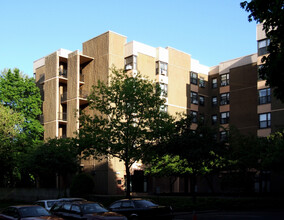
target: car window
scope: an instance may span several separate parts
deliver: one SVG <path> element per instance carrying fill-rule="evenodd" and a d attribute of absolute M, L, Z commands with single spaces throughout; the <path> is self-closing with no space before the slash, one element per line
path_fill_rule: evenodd
<path fill-rule="evenodd" d="M 146 200 L 136 200 L 135 202 L 134 200 L 135 206 L 135 207 L 139 208 L 150 207 L 154 206 L 158 206 L 158 205 L 153 203 L 153 202 Z"/>
<path fill-rule="evenodd" d="M 50 215 L 43 207 L 39 206 L 33 206 L 29 207 L 23 207 L 19 208 L 19 212 L 20 212 L 22 217 L 24 218 L 25 217 L 35 217 L 44 216 L 48 216 Z"/>
<path fill-rule="evenodd" d="M 81 211 L 80 212 L 80 207 L 77 205 L 72 205 L 71 210 L 73 213 L 78 213 L 78 215 Z"/>
<path fill-rule="evenodd" d="M 47 207 L 51 208 L 55 203 L 57 201 L 47 201 Z"/>
<path fill-rule="evenodd" d="M 113 203 L 110 207 L 111 209 L 115 209 L 120 208 L 121 204 L 121 202 L 115 202 L 117 203 Z"/>
<path fill-rule="evenodd" d="M 82 207 L 83 213 L 85 214 L 96 213 L 103 212 L 107 212 L 109 211 L 100 204 L 98 203 L 90 203 L 88 204 L 84 204 Z"/>
<path fill-rule="evenodd" d="M 132 201 L 123 201 L 121 207 L 124 208 L 134 208 L 134 204 L 133 206 Z"/>
<path fill-rule="evenodd" d="M 56 203 L 52 206 L 51 211 L 57 211 L 61 208 L 62 204 L 62 202 L 54 202 Z"/>
<path fill-rule="evenodd" d="M 71 204 L 69 203 L 65 203 L 62 207 L 63 210 L 69 211 L 71 207 Z"/>

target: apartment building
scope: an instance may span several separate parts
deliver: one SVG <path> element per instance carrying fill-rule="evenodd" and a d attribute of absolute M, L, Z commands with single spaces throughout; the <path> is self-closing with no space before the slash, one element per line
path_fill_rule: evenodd
<path fill-rule="evenodd" d="M 88 104 L 86 97 L 90 92 L 91 88 L 99 79 L 107 82 L 113 64 L 118 68 L 123 68 L 134 73 L 138 71 L 159 83 L 163 91 L 162 96 L 167 100 L 163 110 L 173 114 L 177 112 L 183 112 L 194 116 L 192 127 L 193 129 L 197 126 L 197 122 L 200 118 L 213 126 L 221 125 L 226 128 L 232 125 L 236 126 L 241 132 L 246 134 L 250 133 L 264 136 L 284 125 L 283 108 L 270 94 L 270 90 L 265 86 L 265 82 L 258 79 L 258 69 L 261 64 L 259 54 L 253 54 L 223 62 L 216 66 L 210 67 L 200 64 L 198 60 L 193 59 L 191 55 L 171 47 L 163 48 L 155 48 L 136 41 L 126 42 L 128 37 L 109 31 L 83 43 L 82 52 L 60 49 L 34 62 L 34 70 L 36 82 L 41 91 L 43 101 L 43 116 L 41 120 L 45 130 L 44 135 L 45 139 L 57 137 L 61 138 L 74 136 L 79 127 L 79 110 L 84 110 L 91 114 L 95 114 L 87 108 Z M 83 169 L 90 172 L 94 175 L 97 193 L 110 194 L 120 194 L 124 189 L 124 165 L 115 158 L 109 158 L 102 161 L 90 160 L 82 161 Z M 133 184 L 133 191 L 154 191 L 158 186 L 160 191 L 169 191 L 169 185 L 162 181 L 152 181 L 152 184 L 147 186 L 147 181 L 141 174 L 141 164 L 136 163 L 132 168 L 133 178 L 137 184 Z M 182 182 L 176 181 L 174 185 L 174 192 L 182 191 Z M 220 128 L 219 139 L 226 138 L 226 132 Z M 265 38 L 258 32 L 257 36 L 258 44 Z"/>

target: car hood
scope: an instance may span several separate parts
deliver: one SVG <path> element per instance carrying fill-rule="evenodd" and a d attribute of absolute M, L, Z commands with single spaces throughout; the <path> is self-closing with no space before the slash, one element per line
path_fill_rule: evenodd
<path fill-rule="evenodd" d="M 127 219 L 124 216 L 118 213 L 114 212 L 103 212 L 99 213 L 95 213 L 85 215 L 88 216 L 88 219 L 94 218 L 99 219 L 118 219 L 116 220 L 120 219 L 122 220 Z"/>
<path fill-rule="evenodd" d="M 62 218 L 54 216 L 40 216 L 38 217 L 32 217 L 20 218 L 23 220 L 64 220 Z"/>

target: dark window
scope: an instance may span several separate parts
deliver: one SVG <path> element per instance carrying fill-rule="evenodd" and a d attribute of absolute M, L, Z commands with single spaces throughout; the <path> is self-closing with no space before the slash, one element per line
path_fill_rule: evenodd
<path fill-rule="evenodd" d="M 212 81 L 212 88 L 217 88 L 218 86 L 217 82 L 217 78 L 213 78 Z"/>
<path fill-rule="evenodd" d="M 168 93 L 168 85 L 164 83 L 160 83 L 161 92 L 161 96 L 166 97 L 167 97 Z"/>
<path fill-rule="evenodd" d="M 228 140 L 228 136 L 226 131 L 221 131 L 220 134 L 220 141 L 227 141 Z"/>
<path fill-rule="evenodd" d="M 191 92 L 191 103 L 194 104 L 198 104 L 198 94 L 195 92 Z"/>
<path fill-rule="evenodd" d="M 131 69 L 136 70 L 137 68 L 137 57 L 133 55 L 134 56 L 130 56 L 126 58 L 125 59 L 125 70 L 133 70 Z"/>
<path fill-rule="evenodd" d="M 199 122 L 203 125 L 205 121 L 205 117 L 204 114 L 200 113 L 199 116 Z"/>
<path fill-rule="evenodd" d="M 224 74 L 220 75 L 221 81 L 221 86 L 225 86 L 229 85 L 229 74 L 227 73 L 228 74 Z"/>
<path fill-rule="evenodd" d="M 270 88 L 265 88 L 267 89 L 262 89 L 258 91 L 259 98 L 259 102 L 260 106 L 262 104 L 266 104 L 271 102 L 271 99 Z"/>
<path fill-rule="evenodd" d="M 113 204 L 109 207 L 113 209 L 120 208 L 121 204 L 121 202 L 117 202 Z"/>
<path fill-rule="evenodd" d="M 271 126 L 271 113 L 262 113 L 264 114 L 259 114 L 259 128 L 270 128 Z"/>
<path fill-rule="evenodd" d="M 168 110 L 168 106 L 164 104 L 165 105 L 161 105 L 160 110 L 162 112 L 167 112 Z"/>
<path fill-rule="evenodd" d="M 263 67 L 263 65 L 259 65 L 257 66 L 258 70 L 258 80 L 265 80 L 264 77 L 261 77 L 260 72 L 260 71 Z"/>
<path fill-rule="evenodd" d="M 258 41 L 258 56 L 260 56 L 268 53 L 268 47 L 270 43 L 270 39 L 266 39 Z"/>
<path fill-rule="evenodd" d="M 220 94 L 220 105 L 225 105 L 229 104 L 229 93 L 222 93 L 224 94 Z"/>
<path fill-rule="evenodd" d="M 198 74 L 194 72 L 190 72 L 190 83 L 196 85 L 197 85 L 198 75 Z"/>
<path fill-rule="evenodd" d="M 224 112 L 220 113 L 220 124 L 227 124 L 229 121 L 229 112 Z"/>
<path fill-rule="evenodd" d="M 165 75 L 163 76 L 168 76 L 168 64 L 164 62 L 163 62 L 160 61 L 156 62 L 156 74 Z"/>
<path fill-rule="evenodd" d="M 193 123 L 197 123 L 197 112 L 195 111 L 191 111 L 192 121 Z"/>
<path fill-rule="evenodd" d="M 217 96 L 213 96 L 215 97 L 212 97 L 212 105 L 213 107 L 218 105 L 218 103 Z"/>
<path fill-rule="evenodd" d="M 217 115 L 212 115 L 211 117 L 212 125 L 218 124 L 217 123 Z"/>
<path fill-rule="evenodd" d="M 204 88 L 205 88 L 205 81 L 203 77 L 200 77 L 199 80 L 199 87 Z"/>
<path fill-rule="evenodd" d="M 199 105 L 204 106 L 205 104 L 205 97 L 200 95 L 199 98 Z"/>

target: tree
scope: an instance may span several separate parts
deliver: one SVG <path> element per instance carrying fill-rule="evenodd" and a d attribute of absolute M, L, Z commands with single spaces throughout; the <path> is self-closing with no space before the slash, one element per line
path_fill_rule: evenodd
<path fill-rule="evenodd" d="M 103 156 L 107 155 L 118 158 L 125 163 L 127 188 L 126 189 L 126 196 L 130 197 L 130 169 L 133 163 L 143 158 L 145 147 L 154 143 L 161 141 L 168 126 L 171 126 L 171 117 L 160 109 L 165 101 L 160 98 L 161 91 L 160 87 L 156 83 L 152 82 L 145 78 L 139 73 L 135 77 L 122 70 L 118 70 L 113 66 L 109 84 L 98 80 L 97 86 L 93 86 L 93 90 L 88 98 L 90 108 L 96 112 L 94 115 L 84 114 L 80 117 L 81 128 L 79 134 L 80 145 L 83 149 L 85 155 Z"/>
<path fill-rule="evenodd" d="M 12 71 L 9 69 L 2 72 L 0 79 L 0 100 L 3 105 L 8 107 L 21 114 L 25 119 L 22 126 L 21 138 L 21 142 L 24 143 L 32 141 L 37 141 L 42 139 L 43 135 L 43 127 L 39 122 L 38 118 L 41 113 L 41 108 L 42 102 L 40 92 L 38 87 L 37 87 L 33 78 L 29 78 L 20 73 L 20 69 L 15 69 Z"/>
<path fill-rule="evenodd" d="M 12 183 L 13 178 L 13 174 L 17 166 L 15 166 L 16 162 L 16 145 L 15 143 L 20 132 L 23 119 L 20 114 L 15 112 L 11 109 L 0 104 L 0 176 L 1 182 L 0 180 L 0 185 L 5 186 L 9 186 L 8 182 Z"/>
<path fill-rule="evenodd" d="M 63 178 L 67 179 L 68 175 L 75 173 L 78 169 L 79 165 L 79 152 L 75 140 L 67 138 L 63 139 L 58 139 L 50 139 L 46 142 L 41 144 L 36 148 L 30 150 L 23 160 L 25 161 L 24 168 L 32 174 L 39 183 L 41 187 L 55 187 L 55 179 L 57 175 Z"/>
<path fill-rule="evenodd" d="M 180 172 L 180 176 L 182 175 L 186 177 L 185 181 L 189 175 L 190 179 L 190 191 L 193 196 L 194 202 L 196 198 L 195 189 L 196 183 L 196 179 L 198 175 L 205 175 L 213 172 L 220 169 L 223 164 L 223 159 L 221 156 L 225 149 L 223 143 L 218 143 L 215 136 L 216 131 L 205 125 L 199 124 L 197 128 L 194 131 L 191 126 L 192 124 L 192 118 L 189 116 L 185 116 L 175 122 L 175 129 L 173 133 L 169 139 L 165 142 L 156 147 L 156 151 L 160 157 L 164 155 L 171 155 L 173 159 L 178 156 L 180 161 L 172 160 L 171 168 L 174 168 L 175 172 Z M 187 182 L 185 182 L 185 192 L 188 192 L 187 186 Z M 154 161 L 155 167 L 159 165 L 159 160 L 155 165 Z M 185 167 L 182 169 L 177 169 L 177 168 Z M 163 168 L 170 167 L 168 165 Z M 163 169 L 160 165 L 159 167 Z"/>
<path fill-rule="evenodd" d="M 14 139 L 17 153 L 16 166 L 19 172 L 16 174 L 20 176 L 21 181 L 25 179 L 29 179 L 29 175 L 21 167 L 21 158 L 23 158 L 23 155 L 27 153 L 30 148 L 34 147 L 36 143 L 41 141 L 43 136 L 43 127 L 39 122 L 38 118 L 41 113 L 41 106 L 42 102 L 40 92 L 38 87 L 37 87 L 33 78 L 29 78 L 21 73 L 19 69 L 15 69 L 13 70 L 10 69 L 2 71 L 0 78 L 0 102 L 2 105 L 11 109 L 15 112 L 21 115 L 24 119 L 21 124 L 21 129 L 16 139 Z"/>
<path fill-rule="evenodd" d="M 284 102 L 284 65 L 283 67 L 284 53 L 284 0 L 275 0 L 271 1 L 263 0 L 252 0 L 249 2 L 245 1 L 241 3 L 241 7 L 245 9 L 248 12 L 250 12 L 248 19 L 250 21 L 254 20 L 259 23 L 263 23 L 263 28 L 266 34 L 270 41 L 268 48 L 269 55 L 263 57 L 261 61 L 265 63 L 260 70 L 260 74 L 263 79 L 266 79 L 267 84 L 274 89 L 274 93 L 277 98 Z"/>

